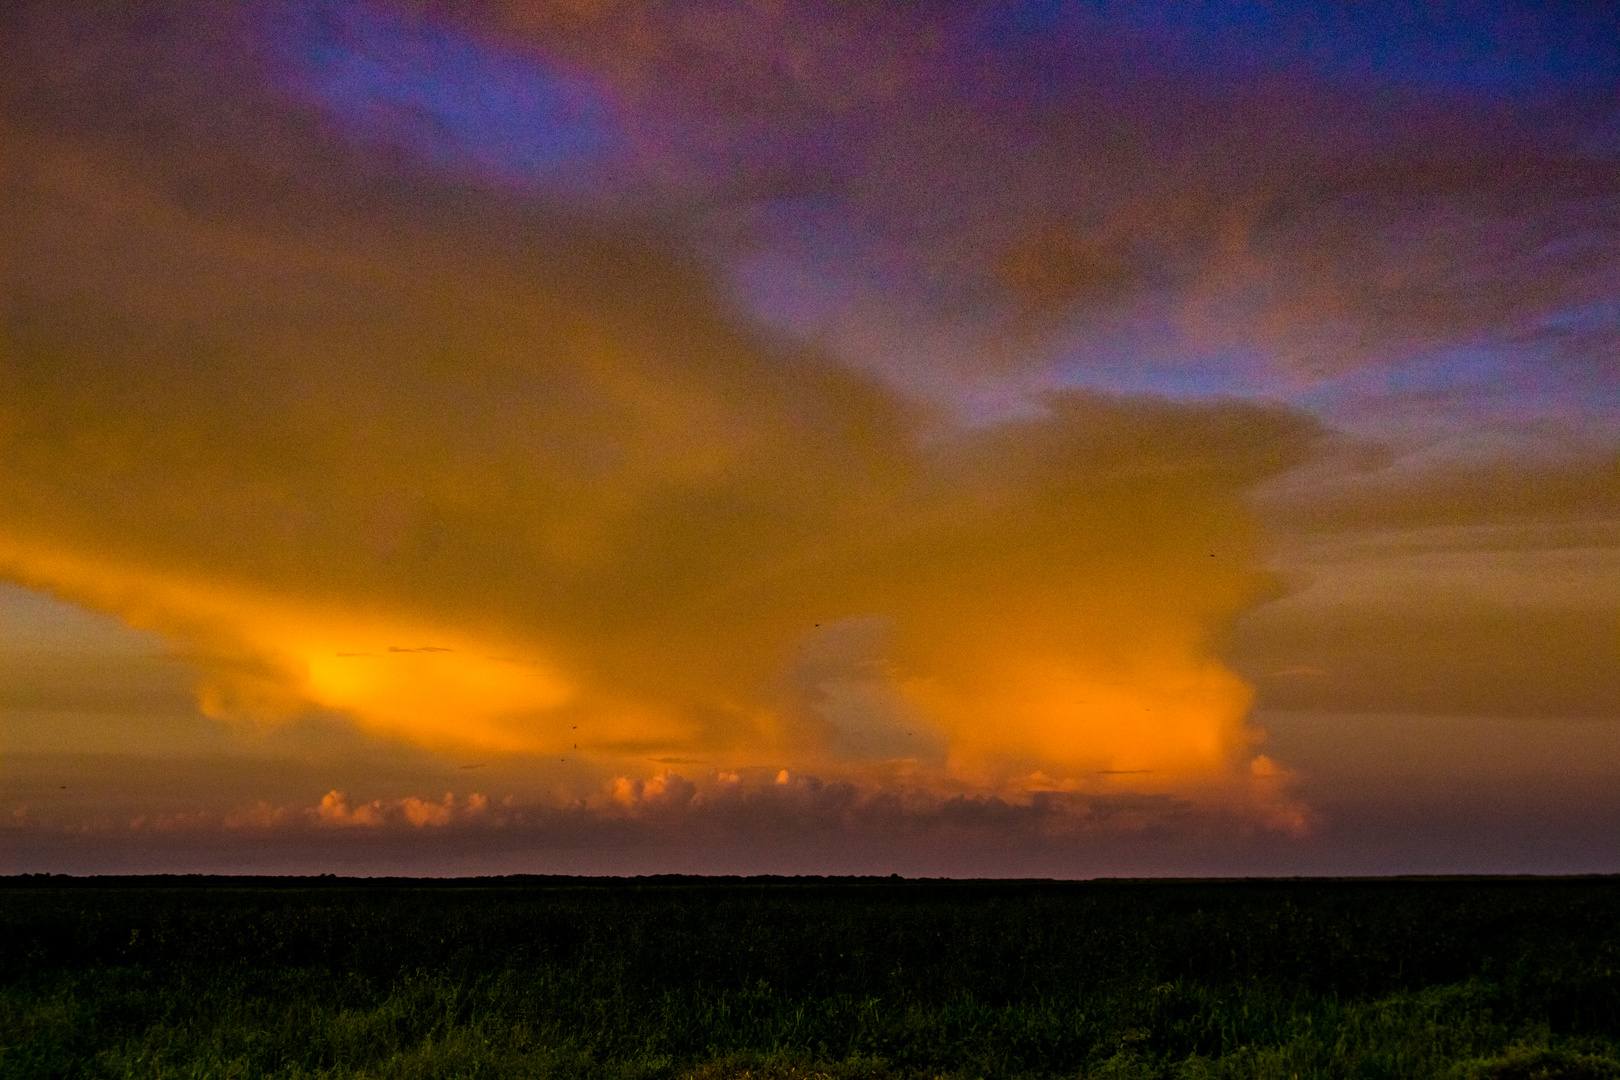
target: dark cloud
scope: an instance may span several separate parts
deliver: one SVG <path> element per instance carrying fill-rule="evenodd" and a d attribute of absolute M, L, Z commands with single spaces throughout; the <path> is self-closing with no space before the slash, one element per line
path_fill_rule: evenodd
<path fill-rule="evenodd" d="M 837 176 L 807 199 L 731 188 L 730 200 L 756 203 L 755 212 L 721 217 L 746 226 L 737 242 L 765 247 L 790 293 L 797 274 L 832 280 L 904 316 L 967 321 L 986 335 L 1092 324 L 1144 306 L 1207 345 L 1261 348 L 1282 368 L 1319 377 L 1424 346 L 1522 329 L 1529 321 L 1614 294 L 1620 202 L 1611 136 L 1615 108 L 1606 73 L 1620 68 L 1615 50 L 1592 46 L 1585 20 L 1499 4 L 1490 49 L 1515 76 L 1489 88 L 1460 73 L 1452 84 L 1432 82 L 1461 29 L 1417 18 L 1410 38 L 1378 45 L 1384 63 L 1408 63 L 1411 79 L 1369 62 L 1313 72 L 1326 54 L 1390 30 L 1369 11 L 1366 24 L 1327 29 L 1302 14 L 1260 63 L 1244 57 L 1264 28 L 1237 23 L 1187 38 L 1187 25 L 1134 25 L 1129 17 L 1076 9 L 1038 32 L 1019 28 L 999 8 L 965 5 L 912 14 L 810 9 L 611 8 L 562 24 L 526 4 L 500 7 L 516 40 L 599 70 L 648 123 L 647 146 L 660 175 L 703 187 L 754 169 Z M 861 308 L 802 295 L 796 302 L 813 323 L 860 322 Z M 1555 64 L 1530 47 L 1523 22 L 1585 64 Z M 499 20 L 468 23 L 476 32 L 501 33 Z M 1045 363 L 1051 354 L 1032 348 L 1025 362 Z"/>

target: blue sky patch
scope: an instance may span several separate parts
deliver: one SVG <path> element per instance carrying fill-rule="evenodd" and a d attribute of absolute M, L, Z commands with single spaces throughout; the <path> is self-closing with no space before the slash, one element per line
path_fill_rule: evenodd
<path fill-rule="evenodd" d="M 512 182 L 556 180 L 610 156 L 620 143 L 606 96 L 582 77 L 558 70 L 537 57 L 478 42 L 426 17 L 381 10 L 366 5 L 317 2 L 296 6 L 271 28 L 293 91 L 314 101 L 356 135 L 404 146 L 437 166 L 472 169 Z"/>

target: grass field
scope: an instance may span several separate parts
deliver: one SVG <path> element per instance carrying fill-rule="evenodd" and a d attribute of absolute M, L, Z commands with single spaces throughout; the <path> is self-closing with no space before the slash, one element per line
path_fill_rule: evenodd
<path fill-rule="evenodd" d="M 1620 879 L 1171 883 L 1013 883 L 746 881 L 523 882 L 458 886 L 327 882 L 96 886 L 17 878 L 0 881 L 0 1075 L 9 1080 L 51 1077 L 863 1077 L 1361 1077 L 1620 1078 Z"/>

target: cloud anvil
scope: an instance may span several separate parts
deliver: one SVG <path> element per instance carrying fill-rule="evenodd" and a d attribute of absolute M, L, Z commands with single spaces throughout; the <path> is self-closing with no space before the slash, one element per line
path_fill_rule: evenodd
<path fill-rule="evenodd" d="M 1344 715 L 1350 737 L 1400 715 L 1543 723 L 1620 724 L 1620 411 L 1620 134 L 1613 99 L 1620 45 L 1596 45 L 1605 15 L 1504 5 L 1476 23 L 1433 12 L 1389 33 L 1314 8 L 1128 12 L 1077 5 L 952 5 L 925 12 L 758 6 L 286 3 L 257 5 L 9 6 L 1 17 L 0 573 L 6 580 L 6 764 L 32 776 L 151 739 L 150 762 L 218 752 L 307 763 L 309 776 L 173 807 L 8 799 L 12 836 L 166 826 L 178 850 L 277 829 L 315 853 L 363 835 L 528 827 L 532 837 L 639 835 L 653 847 L 777 845 L 788 819 L 862 836 L 1047 846 L 1079 873 L 1104 836 L 1181 836 L 1188 851 L 1259 836 L 1291 859 L 1382 804 L 1373 787 L 1339 810 L 1308 716 Z M 105 658 L 136 655 L 166 720 L 129 711 Z"/>

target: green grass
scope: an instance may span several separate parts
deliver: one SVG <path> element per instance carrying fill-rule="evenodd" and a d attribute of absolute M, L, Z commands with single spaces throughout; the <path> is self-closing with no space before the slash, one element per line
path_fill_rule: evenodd
<path fill-rule="evenodd" d="M 662 1078 L 1113 1077 L 1620 1078 L 1620 880 L 1597 881 L 1125 883 L 710 883 L 469 887 L 0 888 L 0 1077 L 541 1077 Z"/>

